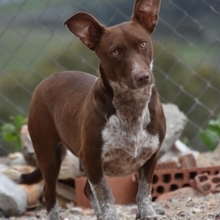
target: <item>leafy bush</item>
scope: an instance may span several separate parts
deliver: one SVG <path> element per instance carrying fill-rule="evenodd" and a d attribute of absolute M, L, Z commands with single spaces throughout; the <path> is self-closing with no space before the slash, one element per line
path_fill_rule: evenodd
<path fill-rule="evenodd" d="M 201 139 L 205 145 L 206 145 L 209 150 L 214 150 L 216 147 L 220 139 L 220 114 L 219 114 L 216 120 L 210 120 L 206 129 L 202 131 L 200 135 Z"/>
<path fill-rule="evenodd" d="M 21 145 L 20 134 L 20 130 L 23 125 L 27 123 L 27 119 L 20 115 L 15 115 L 17 116 L 11 116 L 9 117 L 12 122 L 10 123 L 6 123 L 1 126 L 2 136 L 5 142 L 9 143 L 10 142 L 14 143 L 16 148 L 16 150 L 21 151 Z"/>

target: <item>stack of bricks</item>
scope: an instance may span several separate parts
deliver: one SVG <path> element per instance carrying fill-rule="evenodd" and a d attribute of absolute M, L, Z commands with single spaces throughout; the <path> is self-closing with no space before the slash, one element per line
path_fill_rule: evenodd
<path fill-rule="evenodd" d="M 207 177 L 207 180 L 211 187 L 211 185 L 217 190 L 220 186 L 220 177 L 219 173 L 220 169 L 220 165 L 216 167 L 198 168 L 184 168 L 165 170 L 156 170 L 154 174 L 153 184 L 152 191 L 152 197 L 154 201 L 158 196 L 159 196 L 164 193 L 168 192 L 173 191 L 180 188 L 189 186 L 195 189 L 199 188 L 204 187 L 203 183 L 203 179 L 199 178 L 201 179 L 196 183 L 195 179 L 199 174 L 204 175 L 207 173 L 207 175 L 212 175 L 216 177 L 211 177 L 211 180 Z M 215 184 L 215 188 L 213 185 L 214 185 L 213 181 L 217 181 L 216 176 L 217 175 L 219 182 Z M 211 181 L 213 183 L 211 184 L 210 184 Z"/>
<path fill-rule="evenodd" d="M 185 187 L 191 187 L 194 189 L 198 189 L 201 193 L 205 195 L 211 192 L 215 192 L 220 191 L 220 166 L 200 168 L 196 167 L 196 163 L 193 155 L 185 155 L 187 156 L 180 157 L 178 162 L 169 162 L 158 164 L 154 174 L 152 188 L 152 196 L 153 200 L 157 199 L 161 195 L 165 193 L 169 192 Z M 133 174 L 127 177 L 119 178 L 107 178 L 114 195 L 117 204 L 127 204 L 134 203 L 137 191 L 138 179 L 138 174 Z M 76 194 L 76 202 L 78 206 L 86 207 L 90 206 L 89 202 L 84 195 L 83 190 L 86 180 L 85 176 L 82 178 L 78 178 L 75 180 Z"/>
<path fill-rule="evenodd" d="M 197 168 L 195 160 L 193 154 L 189 154 L 178 158 L 178 162 L 174 162 L 172 161 L 158 164 L 154 175 L 152 191 L 152 196 L 154 201 L 158 196 L 164 193 L 170 192 L 180 188 L 187 187 L 187 186 L 197 190 L 203 194 L 207 194 L 211 192 L 215 192 L 220 191 L 220 166 L 213 167 Z"/>

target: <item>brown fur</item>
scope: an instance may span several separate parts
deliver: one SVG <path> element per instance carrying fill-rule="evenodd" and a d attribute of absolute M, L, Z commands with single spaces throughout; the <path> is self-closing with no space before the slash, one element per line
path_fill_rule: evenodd
<path fill-rule="evenodd" d="M 68 27 L 85 45 L 96 53 L 100 60 L 100 74 L 98 78 L 82 72 L 72 71 L 54 74 L 43 81 L 36 89 L 32 98 L 28 121 L 28 127 L 35 151 L 39 168 L 30 175 L 22 175 L 21 182 L 32 183 L 41 179 L 45 178 L 45 197 L 50 219 L 59 219 L 56 208 L 56 200 L 55 187 L 61 163 L 67 149 L 80 158 L 83 164 L 88 180 L 85 190 L 86 195 L 91 201 L 98 219 L 107 220 L 116 220 L 117 218 L 114 208 L 114 200 L 104 176 L 104 170 L 111 170 L 111 174 L 120 175 L 127 174 L 137 169 L 140 175 L 140 181 L 137 199 L 139 210 L 137 218 L 144 219 L 157 218 L 151 205 L 150 192 L 153 173 L 156 164 L 158 152 L 165 135 L 166 126 L 162 107 L 154 83 L 154 77 L 150 67 L 152 62 L 153 54 L 151 36 L 157 23 L 160 4 L 160 0 L 136 0 L 131 21 L 107 28 L 90 15 L 86 13 L 80 12 L 68 19 L 65 23 Z M 108 144 L 103 130 L 111 133 L 120 139 L 121 144 L 126 146 L 120 146 L 120 150 L 111 153 L 111 139 Z M 148 136 L 157 143 L 158 136 L 158 146 L 147 147 L 142 141 L 130 139 L 126 135 L 145 140 Z M 132 150 L 138 147 L 140 155 L 132 157 Z M 114 134 L 113 129 L 117 121 L 123 130 L 116 129 Z M 126 163 L 131 165 L 132 169 L 128 168 L 126 172 L 122 168 Z M 118 151 L 122 157 L 119 164 L 116 159 Z M 106 158 L 111 157 L 116 161 L 105 163 Z M 130 151 L 130 155 L 126 153 L 126 149 Z M 119 84 L 119 90 L 114 86 Z M 103 148 L 107 153 L 103 155 Z M 116 139 L 112 139 L 114 145 Z"/>

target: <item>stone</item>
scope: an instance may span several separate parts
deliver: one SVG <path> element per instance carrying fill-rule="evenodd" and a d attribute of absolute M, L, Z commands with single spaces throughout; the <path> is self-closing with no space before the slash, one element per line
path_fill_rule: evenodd
<path fill-rule="evenodd" d="M 17 184 L 13 182 L 13 181 L 3 174 L 0 173 L 0 209 L 2 213 L 5 217 L 16 216 L 18 216 L 22 214 L 26 211 L 27 205 L 27 196 L 24 190 Z"/>
<path fill-rule="evenodd" d="M 178 167 L 181 167 L 181 161 L 179 161 L 179 158 L 187 155 L 192 154 L 194 158 L 193 160 L 197 160 L 198 157 L 200 153 L 197 151 L 191 149 L 182 142 L 180 140 L 176 140 L 173 146 L 159 158 L 159 162 L 163 162 L 174 161 L 178 164 Z M 197 161 L 196 164 L 197 166 Z"/>
<path fill-rule="evenodd" d="M 27 194 L 28 208 L 31 208 L 35 207 L 39 205 L 39 201 L 40 199 L 43 195 L 43 185 L 41 184 L 34 184 L 30 185 L 22 184 L 20 186 L 26 193 Z"/>
<path fill-rule="evenodd" d="M 206 151 L 208 152 L 200 152 L 200 153 L 197 158 L 196 161 L 197 167 L 211 167 L 220 166 L 220 154 L 214 151 L 215 152 Z"/>
<path fill-rule="evenodd" d="M 20 135 L 22 148 L 22 152 L 26 161 L 29 165 L 36 166 L 36 158 L 32 143 L 31 139 L 29 134 L 27 125 L 23 125 L 20 130 Z"/>
<path fill-rule="evenodd" d="M 201 212 L 201 209 L 195 208 L 193 208 L 192 211 L 193 214 L 196 214 Z"/>
<path fill-rule="evenodd" d="M 0 173 L 1 173 L 5 175 L 9 178 L 14 181 L 19 181 L 21 174 L 20 172 L 12 168 L 8 167 L 6 167 L 8 168 L 0 169 Z"/>
<path fill-rule="evenodd" d="M 57 194 L 63 197 L 69 201 L 75 201 L 75 192 L 74 188 L 69 186 L 66 184 L 60 183 L 62 182 L 57 182 L 56 188 Z"/>
<path fill-rule="evenodd" d="M 76 179 L 74 178 L 85 176 L 85 172 L 84 171 L 81 167 L 80 161 L 79 158 L 74 155 L 68 150 L 67 149 L 65 157 L 62 162 L 60 170 L 59 177 L 58 178 L 63 180 L 68 179 Z"/>
<path fill-rule="evenodd" d="M 156 209 L 155 211 L 157 215 L 165 215 L 166 214 L 164 209 Z"/>
<path fill-rule="evenodd" d="M 8 157 L 10 160 L 10 166 L 17 165 L 25 165 L 26 163 L 26 162 L 22 153 L 18 152 L 14 152 L 16 153 L 12 153 L 8 155 Z"/>
<path fill-rule="evenodd" d="M 163 104 L 163 107 L 166 119 L 167 127 L 167 129 L 166 136 L 161 148 L 161 152 L 164 153 L 168 151 L 174 145 L 175 141 L 179 139 L 186 125 L 188 120 L 186 116 L 185 116 L 183 112 L 181 112 L 177 106 L 173 104 Z"/>
<path fill-rule="evenodd" d="M 194 197 L 196 193 L 196 190 L 192 189 L 194 188 L 188 187 L 182 187 L 184 188 L 177 189 L 177 190 L 166 193 L 163 194 L 159 196 L 156 200 L 158 202 L 166 201 L 174 199 L 185 198 L 190 197 Z"/>
<path fill-rule="evenodd" d="M 215 220 L 220 220 L 220 213 L 219 213 L 215 216 Z"/>

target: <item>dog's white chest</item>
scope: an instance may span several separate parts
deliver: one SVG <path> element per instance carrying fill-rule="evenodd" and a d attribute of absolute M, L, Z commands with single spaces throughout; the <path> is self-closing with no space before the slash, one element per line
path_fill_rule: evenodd
<path fill-rule="evenodd" d="M 127 175 L 138 170 L 156 151 L 159 147 L 159 139 L 158 134 L 154 136 L 150 134 L 145 130 L 146 126 L 150 121 L 149 111 L 147 106 L 142 115 L 133 123 L 132 118 L 128 118 L 120 116 L 114 115 L 110 117 L 105 127 L 102 132 L 103 143 L 102 156 L 103 164 L 103 168 L 105 175 L 112 176 L 120 176 Z"/>

